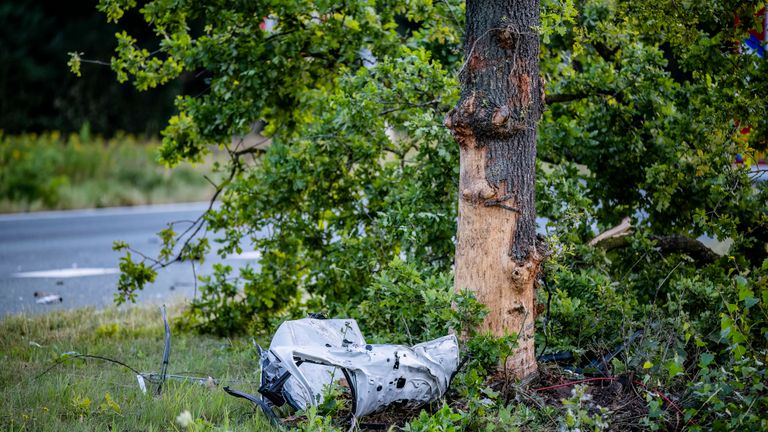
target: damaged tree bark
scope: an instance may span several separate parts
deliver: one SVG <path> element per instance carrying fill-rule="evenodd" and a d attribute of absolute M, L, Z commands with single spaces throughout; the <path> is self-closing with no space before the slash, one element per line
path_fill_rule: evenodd
<path fill-rule="evenodd" d="M 526 0 L 513 2 L 496 0 L 487 1 L 467 0 L 466 12 L 465 63 L 460 73 L 461 97 L 457 105 L 446 117 L 445 124 L 452 132 L 460 148 L 459 214 L 455 267 L 455 289 L 460 290 L 469 289 L 491 310 L 484 323 L 485 329 L 498 336 L 511 333 L 518 333 L 518 346 L 507 362 L 508 369 L 515 377 L 525 378 L 537 370 L 534 347 L 534 285 L 544 254 L 537 242 L 534 200 L 535 183 L 536 127 L 544 107 L 544 88 L 538 72 L 539 40 L 536 28 L 539 24 L 539 0 Z"/>

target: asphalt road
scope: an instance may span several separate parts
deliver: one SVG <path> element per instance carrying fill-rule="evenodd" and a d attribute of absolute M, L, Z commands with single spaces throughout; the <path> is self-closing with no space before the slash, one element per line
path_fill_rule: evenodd
<path fill-rule="evenodd" d="M 35 313 L 86 306 L 102 307 L 112 304 L 119 276 L 118 265 L 121 254 L 112 250 L 112 243 L 116 240 L 126 241 L 134 248 L 150 256 L 155 255 L 161 246 L 155 234 L 172 221 L 193 220 L 203 212 L 208 203 L 195 203 L 121 208 L 0 215 L 0 316 L 21 312 Z M 138 303 L 163 304 L 195 296 L 195 280 L 190 263 L 177 263 L 160 270 L 155 282 L 138 293 Z M 227 263 L 236 267 L 248 264 L 257 267 L 258 252 L 245 250 L 240 256 L 228 257 Z M 213 263 L 222 261 L 214 253 L 206 258 L 205 266 L 196 266 L 197 275 L 209 273 Z M 38 304 L 35 292 L 62 296 L 62 301 L 46 304 Z M 705 244 L 723 254 L 729 244 L 702 237 Z M 537 218 L 540 233 L 545 233 L 546 218 Z"/>
<path fill-rule="evenodd" d="M 112 304 L 119 275 L 117 268 L 121 254 L 112 250 L 112 243 L 116 240 L 126 241 L 134 248 L 151 256 L 159 250 L 160 245 L 155 235 L 171 221 L 196 219 L 204 210 L 207 203 L 195 203 L 121 208 L 0 215 L 0 316 L 20 312 L 40 312 L 86 306 L 101 307 Z M 159 304 L 192 297 L 195 293 L 193 272 L 190 263 L 178 263 L 160 270 L 156 281 L 138 294 L 138 302 Z M 235 267 L 249 263 L 256 264 L 258 253 L 251 251 L 226 260 Z M 34 292 L 61 295 L 62 301 L 49 304 L 37 304 Z M 212 263 L 222 261 L 214 254 L 207 258 L 204 266 L 196 268 L 198 275 L 210 270 Z"/>

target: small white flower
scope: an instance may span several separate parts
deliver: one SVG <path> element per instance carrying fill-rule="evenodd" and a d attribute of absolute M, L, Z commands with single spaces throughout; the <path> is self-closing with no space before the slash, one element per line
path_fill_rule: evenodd
<path fill-rule="evenodd" d="M 192 424 L 193 422 L 192 414 L 187 410 L 186 410 L 176 417 L 176 421 L 181 427 L 186 428 Z"/>

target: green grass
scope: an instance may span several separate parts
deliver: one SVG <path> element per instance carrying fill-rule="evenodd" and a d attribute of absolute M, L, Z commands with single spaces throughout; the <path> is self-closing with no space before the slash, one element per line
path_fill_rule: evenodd
<path fill-rule="evenodd" d="M 213 161 L 217 156 L 210 156 L 206 162 L 195 165 L 185 164 L 169 169 L 157 161 L 158 142 L 153 140 L 141 140 L 129 135 L 117 135 L 111 139 L 93 137 L 85 130 L 78 134 L 62 135 L 55 131 L 42 134 L 3 135 L 0 130 L 0 212 L 11 212 L 120 206 L 208 200 L 214 191 L 203 175 L 211 175 Z"/>
<path fill-rule="evenodd" d="M 168 381 L 159 397 L 154 396 L 155 385 L 147 383 L 148 391 L 145 395 L 139 389 L 135 375 L 130 370 L 112 363 L 96 360 L 69 359 L 37 378 L 67 352 L 104 356 L 119 360 L 143 372 L 160 372 L 163 348 L 163 331 L 161 315 L 157 308 L 133 308 L 126 310 L 111 309 L 100 311 L 89 309 L 59 312 L 42 315 L 20 315 L 7 317 L 0 321 L 0 398 L 2 405 L 0 412 L 0 431 L 171 431 L 192 430 L 273 431 L 267 421 L 249 402 L 229 396 L 222 389 L 223 385 L 207 386 L 192 382 Z M 235 380 L 231 386 L 252 393 L 256 392 L 258 357 L 255 349 L 248 339 L 225 339 L 177 332 L 173 334 L 169 373 L 211 377 L 222 381 Z M 188 410 L 196 422 L 186 429 L 177 423 L 176 416 Z M 180 313 L 179 307 L 169 310 L 170 318 Z"/>

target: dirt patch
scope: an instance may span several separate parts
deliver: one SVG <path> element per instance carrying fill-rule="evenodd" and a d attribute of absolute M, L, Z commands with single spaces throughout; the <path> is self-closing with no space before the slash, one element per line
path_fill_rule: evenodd
<path fill-rule="evenodd" d="M 640 421 L 649 414 L 646 396 L 660 399 L 663 412 L 663 430 L 682 430 L 685 425 L 680 409 L 675 403 L 676 398 L 659 390 L 646 387 L 631 375 L 624 375 L 612 377 L 586 377 L 572 373 L 557 366 L 541 364 L 537 378 L 528 383 L 521 383 L 510 380 L 503 371 L 498 371 L 488 377 L 484 384 L 499 393 L 499 403 L 507 404 L 524 404 L 533 409 L 539 409 L 546 406 L 565 412 L 563 400 L 571 398 L 575 385 L 585 385 L 585 393 L 590 397 L 584 404 L 590 415 L 599 415 L 602 407 L 608 410 L 606 416 L 611 430 L 620 431 L 632 431 L 647 430 L 647 426 Z M 416 408 L 403 404 L 395 404 L 388 406 L 385 410 L 369 415 L 358 421 L 357 426 L 361 431 L 399 431 L 409 422 L 418 417 L 422 409 L 432 414 L 441 408 L 443 402 L 439 401 L 430 405 Z M 334 424 L 345 431 L 350 427 L 351 414 L 348 408 L 351 404 L 348 394 L 343 394 L 340 398 L 346 408 L 341 410 L 334 415 Z M 456 392 L 449 389 L 444 401 L 455 410 L 467 412 L 470 404 Z M 295 425 L 307 418 L 303 416 L 292 416 L 282 419 L 286 425 Z"/>

